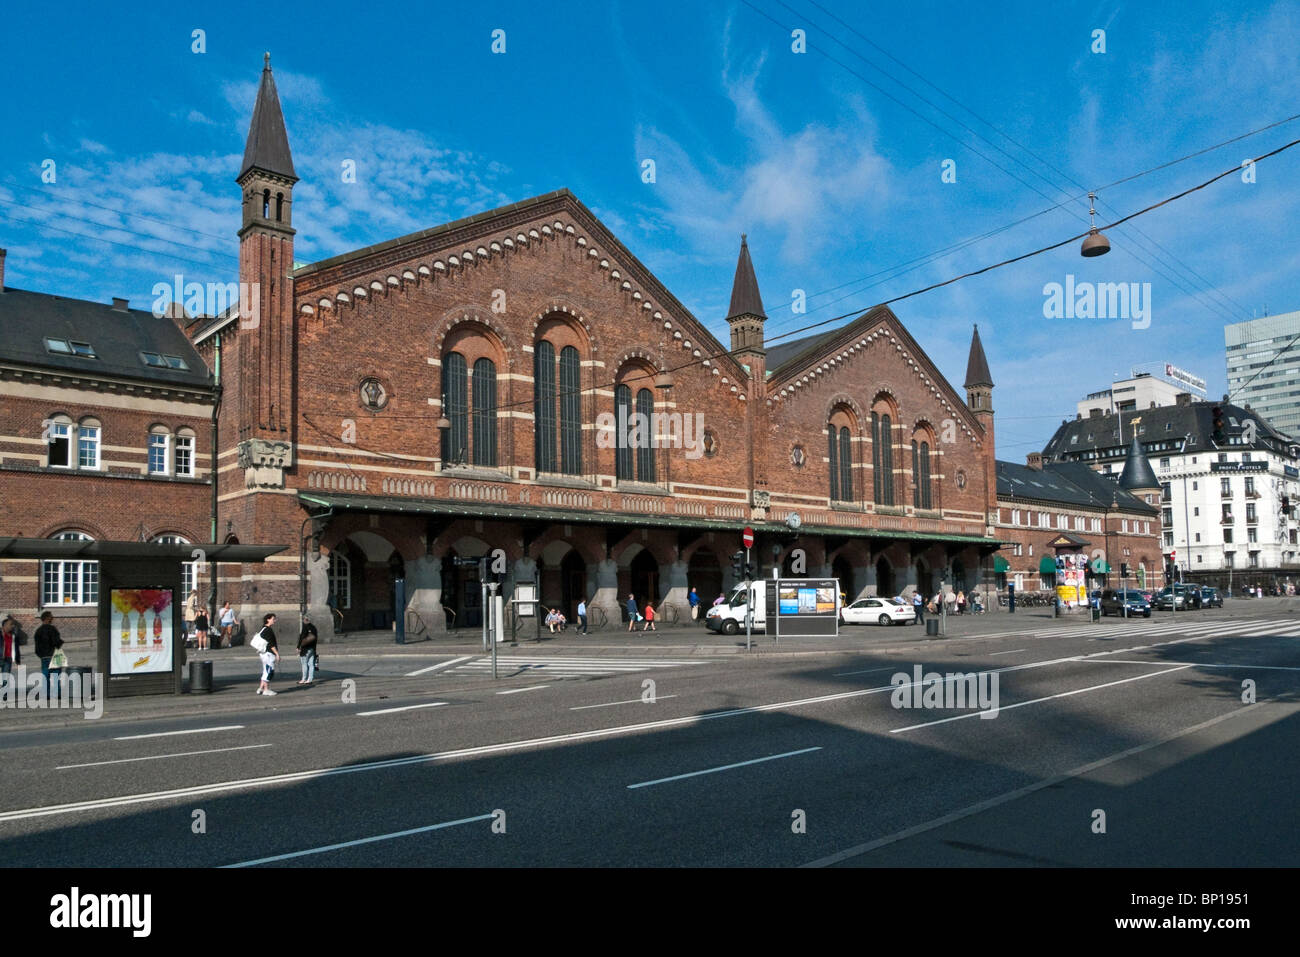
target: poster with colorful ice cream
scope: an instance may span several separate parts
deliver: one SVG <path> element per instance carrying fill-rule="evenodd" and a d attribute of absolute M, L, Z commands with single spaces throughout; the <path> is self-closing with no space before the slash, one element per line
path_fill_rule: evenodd
<path fill-rule="evenodd" d="M 110 676 L 134 674 L 167 672 L 172 670 L 173 615 L 173 590 L 169 588 L 142 588 L 124 589 L 114 588 L 110 595 L 111 612 L 109 633 L 110 647 Z"/>

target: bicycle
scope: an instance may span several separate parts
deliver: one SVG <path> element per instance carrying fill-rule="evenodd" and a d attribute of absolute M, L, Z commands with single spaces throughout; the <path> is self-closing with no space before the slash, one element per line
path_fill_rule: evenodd
<path fill-rule="evenodd" d="M 676 605 L 670 604 L 665 601 L 656 611 L 657 617 L 668 625 L 678 625 L 680 618 L 680 613 Z"/>
<path fill-rule="evenodd" d="M 608 625 L 608 618 L 604 609 L 598 606 L 588 605 L 588 630 L 602 630 Z"/>

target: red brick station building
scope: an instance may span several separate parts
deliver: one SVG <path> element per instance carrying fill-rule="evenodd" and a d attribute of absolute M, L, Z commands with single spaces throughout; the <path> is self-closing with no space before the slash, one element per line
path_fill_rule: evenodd
<path fill-rule="evenodd" d="M 335 603 L 347 630 L 392 626 L 396 579 L 404 579 L 408 632 L 434 636 L 480 624 L 478 568 L 462 560 L 496 553 L 507 595 L 515 583 L 540 579 L 542 601 L 571 615 L 582 597 L 617 623 L 628 594 L 685 611 L 690 586 L 708 603 L 732 583 L 731 559 L 746 525 L 755 528 L 758 569 L 836 576 L 847 597 L 993 585 L 997 549 L 1009 556 L 1018 531 L 999 489 L 994 447 L 993 380 L 976 330 L 962 396 L 888 308 L 877 307 L 833 331 L 768 347 L 764 341 L 765 315 L 747 243 L 742 239 L 729 312 L 730 344 L 721 344 L 575 196 L 562 190 L 304 266 L 294 262 L 294 165 L 268 58 L 240 170 L 239 279 L 250 301 L 219 316 L 161 318 L 116 299 L 111 306 L 4 287 L 0 250 L 0 536 L 288 545 L 264 565 L 217 565 L 216 601 L 231 600 L 247 625 L 269 610 L 295 618 L 301 606 L 325 624 Z M 0 561 L 0 610 L 29 616 L 53 607 L 68 628 L 91 633 L 99 580 L 92 561 Z M 658 441 L 649 444 L 617 426 L 641 413 Z M 186 576 L 210 595 L 209 566 L 194 565 Z M 1096 505 L 1071 492 L 1071 514 L 1099 515 Z"/>

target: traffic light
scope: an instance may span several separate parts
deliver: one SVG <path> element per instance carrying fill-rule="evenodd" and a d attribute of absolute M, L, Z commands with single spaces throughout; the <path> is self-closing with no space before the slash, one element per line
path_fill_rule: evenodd
<path fill-rule="evenodd" d="M 1129 577 L 1129 568 L 1128 563 L 1122 561 L 1120 571 L 1121 578 L 1125 578 Z"/>
<path fill-rule="evenodd" d="M 733 576 L 738 580 L 743 580 L 747 575 L 747 571 L 744 559 L 744 551 L 738 551 L 733 555 L 732 564 L 732 568 Z"/>
<path fill-rule="evenodd" d="M 745 577 L 749 579 L 754 579 L 757 575 L 757 564 L 754 562 L 749 562 L 744 564 Z"/>
<path fill-rule="evenodd" d="M 1217 445 L 1226 444 L 1225 423 L 1223 409 L 1219 405 L 1212 408 L 1212 440 Z"/>
<path fill-rule="evenodd" d="M 1289 500 L 1289 496 L 1283 495 L 1281 499 L 1281 510 L 1282 514 L 1289 517 L 1291 514 L 1291 506 Z"/>

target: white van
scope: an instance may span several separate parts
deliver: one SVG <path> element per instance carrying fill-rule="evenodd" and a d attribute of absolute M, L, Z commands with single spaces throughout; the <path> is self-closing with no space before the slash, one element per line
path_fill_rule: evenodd
<path fill-rule="evenodd" d="M 766 632 L 769 614 L 775 615 L 775 610 L 768 607 L 770 602 L 779 601 L 783 635 L 837 634 L 842 602 L 838 584 L 834 579 L 758 579 L 737 584 L 727 600 L 709 609 L 706 615 L 706 625 L 712 631 L 731 636 L 745 630 L 748 598 L 752 594 L 754 603 L 751 628 L 754 633 Z M 822 627 L 806 631 L 794 626 L 801 619 L 813 627 L 814 620 L 820 620 Z"/>

